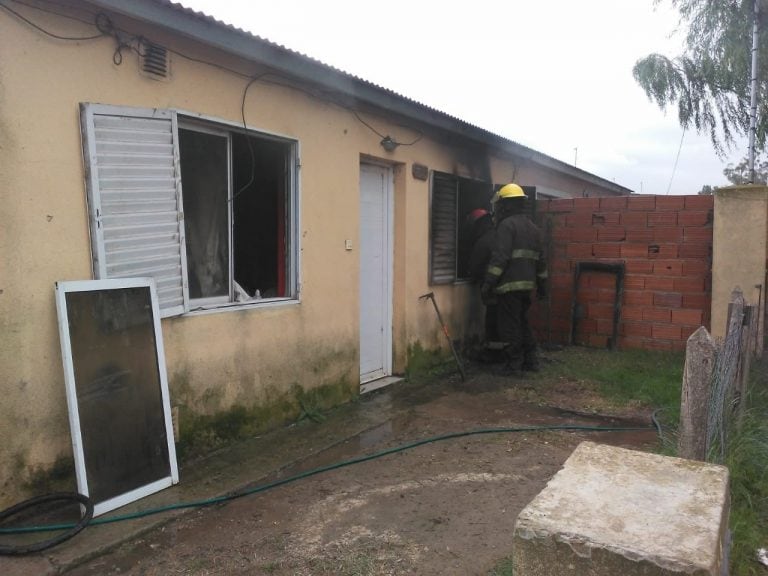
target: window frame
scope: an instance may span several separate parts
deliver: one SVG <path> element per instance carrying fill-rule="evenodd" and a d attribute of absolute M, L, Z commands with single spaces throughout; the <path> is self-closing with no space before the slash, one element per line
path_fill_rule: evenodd
<path fill-rule="evenodd" d="M 300 194 L 300 143 L 296 138 L 255 129 L 238 123 L 181 109 L 156 109 L 92 103 L 81 103 L 80 108 L 84 170 L 85 174 L 91 244 L 93 279 L 105 279 L 135 277 L 109 273 L 107 267 L 102 221 L 102 191 L 97 173 L 100 167 L 96 159 L 96 137 L 93 117 L 98 116 L 157 119 L 171 122 L 174 179 L 176 186 L 177 241 L 180 248 L 179 263 L 181 270 L 182 305 L 161 308 L 161 317 L 209 313 L 229 310 L 300 303 L 301 299 Z M 184 225 L 183 183 L 181 178 L 179 144 L 179 127 L 228 137 L 228 171 L 229 193 L 232 194 L 232 134 L 237 132 L 250 138 L 255 137 L 281 143 L 287 146 L 286 158 L 285 219 L 286 257 L 285 274 L 286 296 L 238 302 L 234 301 L 233 285 L 232 226 L 233 211 L 228 209 L 230 266 L 230 296 L 225 303 L 221 297 L 213 299 L 191 299 L 189 295 L 189 272 L 186 259 L 186 242 Z"/>
<path fill-rule="evenodd" d="M 459 276 L 459 258 L 461 250 L 459 244 L 460 228 L 462 224 L 460 220 L 459 209 L 461 202 L 461 187 L 462 181 L 470 181 L 477 185 L 488 186 L 489 204 L 493 192 L 496 188 L 492 182 L 473 178 L 464 177 L 432 169 L 430 177 L 429 204 L 429 285 L 445 285 L 462 284 L 471 282 L 471 278 Z M 437 221 L 439 217 L 437 213 L 435 187 L 437 179 L 442 179 L 444 185 L 448 180 L 452 180 L 453 187 L 452 200 L 454 215 L 452 228 L 453 236 L 453 245 L 451 249 L 453 261 L 453 269 L 450 277 L 444 272 L 438 276 L 439 270 L 436 270 L 436 258 L 439 251 L 436 245 L 438 238 L 436 234 L 440 232 L 438 229 L 441 223 Z M 445 195 L 447 187 L 440 192 Z M 485 209 L 491 209 L 488 205 Z"/>

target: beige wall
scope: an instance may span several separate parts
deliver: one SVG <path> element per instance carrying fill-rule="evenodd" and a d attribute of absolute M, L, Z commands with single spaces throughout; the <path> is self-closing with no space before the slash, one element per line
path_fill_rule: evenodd
<path fill-rule="evenodd" d="M 765 306 L 766 258 L 768 254 L 768 188 L 763 186 L 735 186 L 716 190 L 714 208 L 712 282 L 712 334 L 717 337 L 725 336 L 728 305 L 731 293 L 737 286 L 741 289 L 748 304 Z"/>
<path fill-rule="evenodd" d="M 300 197 L 301 302 L 170 318 L 162 322 L 172 404 L 183 404 L 196 413 L 212 414 L 238 404 L 250 406 L 266 403 L 297 383 L 306 388 L 344 383 L 356 388 L 359 379 L 358 330 L 359 163 L 365 158 L 393 165 L 395 189 L 394 294 L 394 369 L 404 370 L 409 345 L 419 342 L 425 349 L 445 346 L 431 305 L 417 298 L 432 289 L 428 284 L 429 182 L 412 178 L 411 166 L 415 161 L 432 169 L 467 176 L 477 174 L 478 166 L 493 167 L 493 181 L 503 182 L 515 175 L 515 159 L 479 158 L 426 137 L 412 146 L 402 146 L 392 153 L 383 152 L 377 136 L 348 110 L 300 91 L 268 82 L 257 82 L 248 90 L 247 118 L 250 128 L 298 140 L 301 152 Z M 0 506 L 14 499 L 35 469 L 44 470 L 59 456 L 71 453 L 54 295 L 55 281 L 91 279 L 91 261 L 78 106 L 82 102 L 189 111 L 231 123 L 241 123 L 241 98 L 248 79 L 221 69 L 172 55 L 172 79 L 160 82 L 140 76 L 135 54 L 125 49 L 122 66 L 113 64 L 114 41 L 110 38 L 79 42 L 54 41 L 0 11 L 0 195 L 0 384 L 3 394 L 0 412 Z M 454 334 L 480 329 L 469 305 L 480 309 L 471 285 L 433 287 Z M 114 18 L 121 27 L 188 54 L 253 73 L 253 65 L 231 59 L 139 23 Z M 78 36 L 93 34 L 93 27 L 19 6 L 35 22 L 60 34 Z M 400 141 L 413 141 L 420 132 L 369 114 L 367 122 Z M 547 174 L 528 165 L 525 183 L 535 184 Z M 352 240 L 353 251 L 344 250 L 346 239 Z"/>

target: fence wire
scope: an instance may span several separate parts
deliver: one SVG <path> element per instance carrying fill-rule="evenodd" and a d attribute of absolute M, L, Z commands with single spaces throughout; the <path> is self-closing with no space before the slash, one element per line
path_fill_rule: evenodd
<path fill-rule="evenodd" d="M 730 308 L 729 313 L 728 330 L 725 338 L 717 343 L 715 358 L 711 381 L 706 434 L 706 447 L 707 459 L 712 462 L 721 463 L 725 461 L 729 429 L 733 425 L 739 404 L 743 402 L 742 391 L 738 389 L 737 382 L 742 375 L 745 351 L 750 345 L 750 338 L 753 328 L 751 324 L 744 331 L 745 309 L 743 298 L 737 298 Z"/>

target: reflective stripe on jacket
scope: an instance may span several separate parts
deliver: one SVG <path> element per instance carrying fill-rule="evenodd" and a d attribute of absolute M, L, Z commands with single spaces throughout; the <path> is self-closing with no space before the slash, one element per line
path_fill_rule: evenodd
<path fill-rule="evenodd" d="M 525 214 L 511 214 L 502 220 L 497 226 L 496 240 L 485 276 L 485 282 L 491 285 L 496 293 L 505 293 L 513 291 L 530 291 L 535 289 L 538 282 L 543 282 L 547 276 L 546 264 L 544 260 L 542 235 L 538 227 Z"/>

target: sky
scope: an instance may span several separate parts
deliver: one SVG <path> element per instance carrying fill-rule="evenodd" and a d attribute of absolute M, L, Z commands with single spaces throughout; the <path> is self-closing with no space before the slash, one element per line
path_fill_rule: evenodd
<path fill-rule="evenodd" d="M 680 129 L 675 108 L 663 111 L 650 101 L 632 76 L 632 67 L 638 59 L 656 51 L 672 57 L 680 53 L 685 30 L 680 28 L 677 14 L 665 0 L 655 7 L 653 0 L 472 0 L 391 0 L 381 3 L 347 0 L 292 0 L 283 2 L 256 0 L 181 0 L 182 4 L 519 143 L 643 194 L 695 194 L 705 185 L 726 185 L 723 170 L 729 162 L 735 163 L 748 154 L 744 139 L 723 160 L 715 154 L 708 135 Z"/>

